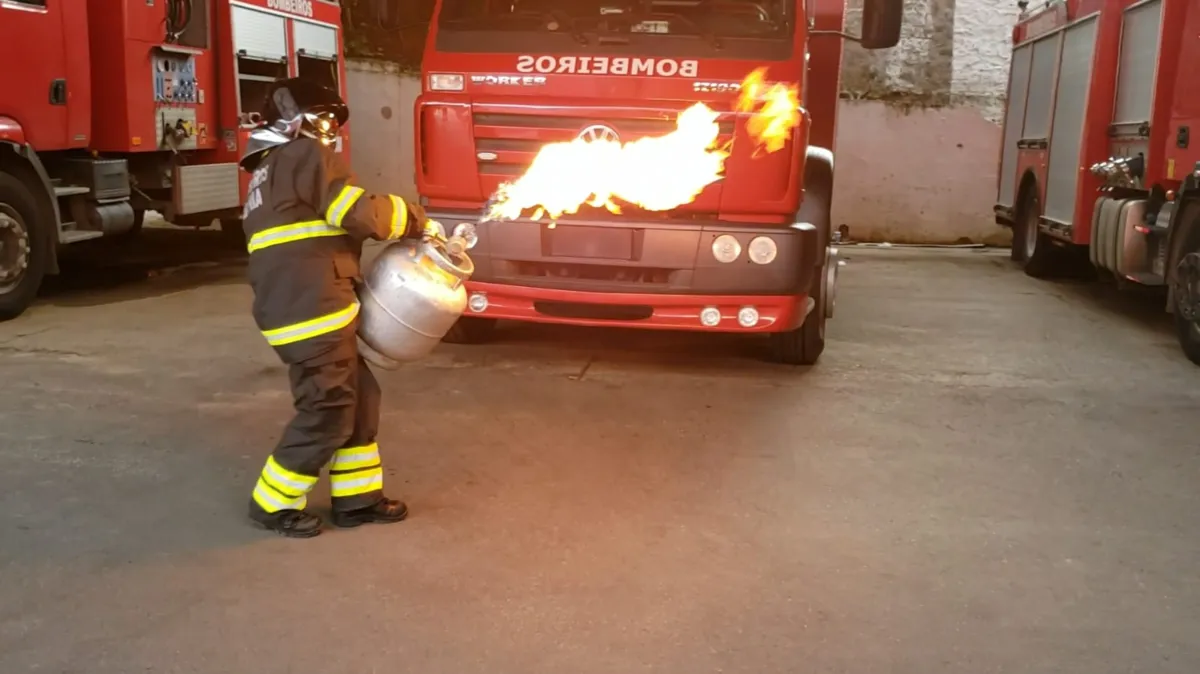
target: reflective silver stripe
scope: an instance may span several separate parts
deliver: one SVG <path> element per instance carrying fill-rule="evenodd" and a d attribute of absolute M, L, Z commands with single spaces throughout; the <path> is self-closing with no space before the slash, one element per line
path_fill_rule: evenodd
<path fill-rule="evenodd" d="M 382 488 L 383 480 L 382 468 L 377 467 L 346 475 L 330 475 L 331 496 L 336 497 L 344 497 L 362 494 Z"/>
<path fill-rule="evenodd" d="M 377 444 L 373 444 L 366 446 L 340 449 L 336 452 L 330 469 L 334 471 L 346 471 L 372 467 L 380 462 L 380 457 Z"/>
<path fill-rule="evenodd" d="M 338 196 L 328 208 L 326 214 L 326 221 L 330 224 L 336 227 L 341 227 L 343 219 L 359 198 L 364 194 L 365 190 L 359 187 L 347 185 L 341 191 Z"/>
<path fill-rule="evenodd" d="M 262 332 L 270 345 L 275 346 L 282 346 L 336 331 L 350 325 L 358 314 L 360 306 L 356 301 L 345 309 L 307 321 Z"/>
<path fill-rule="evenodd" d="M 269 484 L 286 495 L 292 495 L 280 488 L 285 487 L 297 495 L 305 494 L 315 486 L 316 478 L 309 479 L 305 476 L 300 476 L 293 473 L 292 477 L 270 457 L 263 469 L 263 476 Z"/>
<path fill-rule="evenodd" d="M 268 512 L 275 512 L 290 509 L 301 510 L 305 508 L 307 504 L 306 495 L 291 499 L 282 498 L 267 484 L 260 478 L 253 492 L 252 497 L 258 505 Z"/>
<path fill-rule="evenodd" d="M 257 233 L 252 236 L 247 246 L 248 253 L 252 253 L 272 246 L 304 239 L 347 235 L 346 231 L 319 220 L 296 223 L 270 228 Z"/>

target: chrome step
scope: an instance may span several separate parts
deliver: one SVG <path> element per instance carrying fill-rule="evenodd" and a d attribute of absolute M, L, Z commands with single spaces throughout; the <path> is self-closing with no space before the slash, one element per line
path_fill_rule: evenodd
<path fill-rule="evenodd" d="M 80 230 L 65 230 L 60 233 L 59 239 L 62 244 L 74 243 L 87 240 L 99 238 L 104 236 L 103 232 Z"/>

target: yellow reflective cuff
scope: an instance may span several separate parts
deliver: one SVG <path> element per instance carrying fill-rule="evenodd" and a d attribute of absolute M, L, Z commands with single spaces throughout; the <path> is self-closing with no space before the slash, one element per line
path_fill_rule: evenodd
<path fill-rule="evenodd" d="M 281 346 L 309 339 L 342 329 L 351 324 L 358 314 L 360 305 L 356 302 L 346 308 L 336 312 L 315 318 L 308 321 L 266 331 L 262 333 L 271 346 Z"/>
<path fill-rule="evenodd" d="M 303 475 L 287 469 L 283 467 L 275 460 L 273 456 L 269 456 L 262 470 L 261 479 L 272 487 L 283 496 L 292 497 L 297 497 L 307 493 L 315 486 L 318 477 Z"/>
<path fill-rule="evenodd" d="M 247 246 L 248 253 L 252 253 L 272 246 L 304 239 L 346 235 L 346 231 L 319 220 L 302 222 L 270 228 L 254 234 L 250 239 Z"/>
<path fill-rule="evenodd" d="M 252 494 L 253 499 L 265 512 L 273 513 L 282 510 L 303 510 L 307 504 L 306 496 L 302 495 L 298 497 L 290 498 L 281 494 L 276 491 L 260 477 Z"/>
<path fill-rule="evenodd" d="M 332 471 L 352 471 L 370 467 L 374 467 L 380 465 L 380 457 L 377 444 L 373 443 L 365 446 L 343 448 L 336 451 L 330 469 Z"/>
<path fill-rule="evenodd" d="M 340 498 L 355 496 L 382 489 L 383 477 L 382 466 L 367 469 L 344 474 L 330 474 L 331 497 Z"/>
<path fill-rule="evenodd" d="M 408 214 L 407 204 L 403 199 L 394 195 L 389 195 L 391 202 L 392 210 L 389 239 L 396 239 L 402 236 L 407 228 Z"/>
<path fill-rule="evenodd" d="M 326 222 L 332 226 L 340 228 L 346 215 L 357 201 L 365 192 L 362 188 L 350 185 L 345 185 L 334 200 L 330 205 L 325 214 Z"/>

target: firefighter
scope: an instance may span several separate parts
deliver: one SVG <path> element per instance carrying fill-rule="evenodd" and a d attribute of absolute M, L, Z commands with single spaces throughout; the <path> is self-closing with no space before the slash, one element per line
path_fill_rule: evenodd
<path fill-rule="evenodd" d="M 250 518 L 263 527 L 289 537 L 307 538 L 320 534 L 322 519 L 305 510 L 306 496 L 316 484 L 321 469 L 329 463 L 333 524 L 340 527 L 399 522 L 408 515 L 405 503 L 383 496 L 381 460 L 376 442 L 381 388 L 358 351 L 356 333 L 358 305 L 355 285 L 361 281 L 359 263 L 363 241 L 438 235 L 420 206 L 393 195 L 369 193 L 359 186 L 332 146 L 350 112 L 336 92 L 294 77 L 274 83 L 268 92 L 260 126 L 253 131 L 241 167 L 252 175 L 242 216 L 249 254 L 248 275 L 254 296 L 252 317 L 282 362 L 288 366 L 295 413 L 261 471 L 249 502 Z"/>

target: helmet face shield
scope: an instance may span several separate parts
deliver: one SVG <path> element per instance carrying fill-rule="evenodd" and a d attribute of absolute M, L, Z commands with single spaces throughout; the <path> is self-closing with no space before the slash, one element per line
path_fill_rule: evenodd
<path fill-rule="evenodd" d="M 340 124 L 336 112 L 329 110 L 318 109 L 303 113 L 301 132 L 317 140 L 326 145 L 332 144 L 337 137 L 340 128 Z"/>

